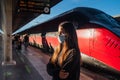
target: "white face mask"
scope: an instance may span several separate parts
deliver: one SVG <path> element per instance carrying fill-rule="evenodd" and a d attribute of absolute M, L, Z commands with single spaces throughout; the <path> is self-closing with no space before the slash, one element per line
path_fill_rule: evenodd
<path fill-rule="evenodd" d="M 58 36 L 58 40 L 61 44 L 62 43 L 65 41 L 65 35 L 60 35 Z"/>

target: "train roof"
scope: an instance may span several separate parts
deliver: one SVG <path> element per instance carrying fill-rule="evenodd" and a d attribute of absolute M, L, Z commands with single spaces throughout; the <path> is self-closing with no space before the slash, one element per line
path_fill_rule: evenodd
<path fill-rule="evenodd" d="M 89 22 L 90 23 L 94 23 L 100 25 L 102 26 L 100 27 L 104 27 L 106 28 L 117 35 L 120 36 L 120 22 L 116 20 L 116 19 L 105 13 L 104 12 L 97 9 L 85 7 L 79 7 L 75 8 L 66 12 L 63 13 L 59 15 L 54 17 L 51 19 L 49 19 L 49 20 L 42 23 L 38 25 L 28 29 L 20 33 L 37 33 L 48 32 L 57 31 L 58 26 L 60 22 L 65 21 L 78 21 L 79 23 L 83 22 L 81 23 L 84 24 Z"/>

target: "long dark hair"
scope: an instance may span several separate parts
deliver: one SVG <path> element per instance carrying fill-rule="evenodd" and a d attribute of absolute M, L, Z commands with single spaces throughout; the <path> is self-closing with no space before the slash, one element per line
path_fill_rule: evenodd
<path fill-rule="evenodd" d="M 79 49 L 78 44 L 78 40 L 75 27 L 73 25 L 71 22 L 65 21 L 66 22 L 62 22 L 59 26 L 63 27 L 64 30 L 67 35 L 66 36 L 66 42 L 69 49 L 70 49 L 74 48 Z"/>
<path fill-rule="evenodd" d="M 65 43 L 66 45 L 63 44 L 62 46 L 61 43 L 55 51 L 52 58 L 52 62 L 55 63 L 57 60 L 58 56 L 62 50 L 63 54 L 61 56 L 60 65 L 62 65 L 62 63 L 65 59 L 67 56 L 66 52 L 71 49 L 75 49 L 77 52 L 79 57 L 80 53 L 80 51 L 78 45 L 78 40 L 75 27 L 74 27 L 72 23 L 67 21 L 65 21 L 61 23 L 60 22 L 59 27 L 62 27 L 66 35 L 65 38 L 66 36 Z M 64 50 L 63 48 L 64 45 Z"/>

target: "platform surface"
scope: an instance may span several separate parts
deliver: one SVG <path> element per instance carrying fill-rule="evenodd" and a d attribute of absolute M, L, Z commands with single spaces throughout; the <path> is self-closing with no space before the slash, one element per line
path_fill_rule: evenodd
<path fill-rule="evenodd" d="M 23 46 L 21 53 L 22 51 L 22 53 L 29 61 L 35 68 L 38 72 L 43 78 L 45 80 L 51 80 L 52 78 L 52 77 L 48 75 L 46 69 L 46 65 L 48 62 L 50 58 L 51 57 L 47 54 L 49 53 L 44 53 L 39 49 L 29 46 L 26 51 Z M 81 68 L 80 79 L 81 80 L 110 80 L 104 77 L 94 73 L 95 72 L 91 72 L 83 68 Z"/>

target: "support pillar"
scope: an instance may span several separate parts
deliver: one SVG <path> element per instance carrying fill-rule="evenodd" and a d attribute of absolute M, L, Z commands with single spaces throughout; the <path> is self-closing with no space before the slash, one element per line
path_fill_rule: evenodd
<path fill-rule="evenodd" d="M 3 36 L 3 50 L 4 48 L 3 53 L 4 54 L 3 57 L 4 58 L 2 64 L 3 65 L 12 65 L 17 63 L 13 60 L 12 55 L 12 34 L 11 36 L 12 32 L 12 0 L 3 0 L 1 1 L 2 13 L 2 28 L 4 33 Z"/>

